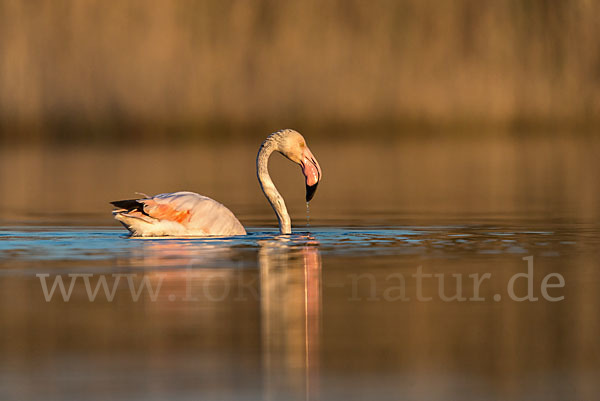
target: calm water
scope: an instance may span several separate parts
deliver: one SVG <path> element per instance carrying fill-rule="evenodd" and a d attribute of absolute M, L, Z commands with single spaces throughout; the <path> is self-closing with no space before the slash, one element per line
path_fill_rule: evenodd
<path fill-rule="evenodd" d="M 310 144 L 323 168 L 325 178 L 310 208 L 311 220 L 307 228 L 301 174 L 284 160 L 274 159 L 270 167 L 289 204 L 295 226 L 292 236 L 277 236 L 270 210 L 257 188 L 253 170 L 254 144 L 204 147 L 142 148 L 130 155 L 121 150 L 82 148 L 17 148 L 0 150 L 1 227 L 0 232 L 0 399 L 83 400 L 245 399 L 270 400 L 319 399 L 421 399 L 594 400 L 600 392 L 599 327 L 600 195 L 596 140 L 495 138 L 447 142 L 424 139 L 379 143 L 351 142 Z M 188 188 L 211 196 L 229 205 L 249 229 L 249 236 L 230 238 L 155 240 L 126 238 L 126 231 L 112 221 L 107 201 L 128 196 L 134 191 L 156 192 Z M 133 167 L 150 159 L 147 170 Z M 529 294 L 538 300 L 516 300 Z"/>

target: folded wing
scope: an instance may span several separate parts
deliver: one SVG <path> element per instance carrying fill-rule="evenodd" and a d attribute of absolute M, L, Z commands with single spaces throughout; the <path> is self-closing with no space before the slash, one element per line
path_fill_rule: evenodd
<path fill-rule="evenodd" d="M 128 228 L 133 235 L 138 236 L 201 236 L 218 235 L 225 236 L 246 234 L 245 230 L 239 221 L 228 208 L 213 199 L 191 192 L 177 192 L 162 194 L 146 198 L 110 202 L 118 209 L 113 212 L 115 218 Z"/>

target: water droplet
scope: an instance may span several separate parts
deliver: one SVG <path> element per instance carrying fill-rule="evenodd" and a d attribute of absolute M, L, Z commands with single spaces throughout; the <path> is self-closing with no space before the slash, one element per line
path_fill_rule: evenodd
<path fill-rule="evenodd" d="M 306 202 L 306 226 L 307 228 L 310 227 L 310 220 L 309 222 L 310 215 L 309 202 Z"/>

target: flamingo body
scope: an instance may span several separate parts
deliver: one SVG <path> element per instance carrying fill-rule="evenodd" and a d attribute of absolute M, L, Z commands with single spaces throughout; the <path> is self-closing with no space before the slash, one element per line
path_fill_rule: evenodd
<path fill-rule="evenodd" d="M 119 221 L 130 231 L 133 236 L 151 237 L 170 236 L 224 236 L 245 235 L 246 231 L 240 222 L 229 209 L 220 203 L 208 197 L 191 192 L 166 193 L 146 198 L 112 202 L 117 209 L 113 211 L 114 218 Z"/>

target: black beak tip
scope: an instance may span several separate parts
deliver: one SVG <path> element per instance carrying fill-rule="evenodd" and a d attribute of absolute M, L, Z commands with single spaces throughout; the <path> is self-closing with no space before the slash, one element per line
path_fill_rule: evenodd
<path fill-rule="evenodd" d="M 318 184 L 312 185 L 313 186 L 306 185 L 306 202 L 310 202 L 312 198 L 313 198 L 317 188 Z"/>

